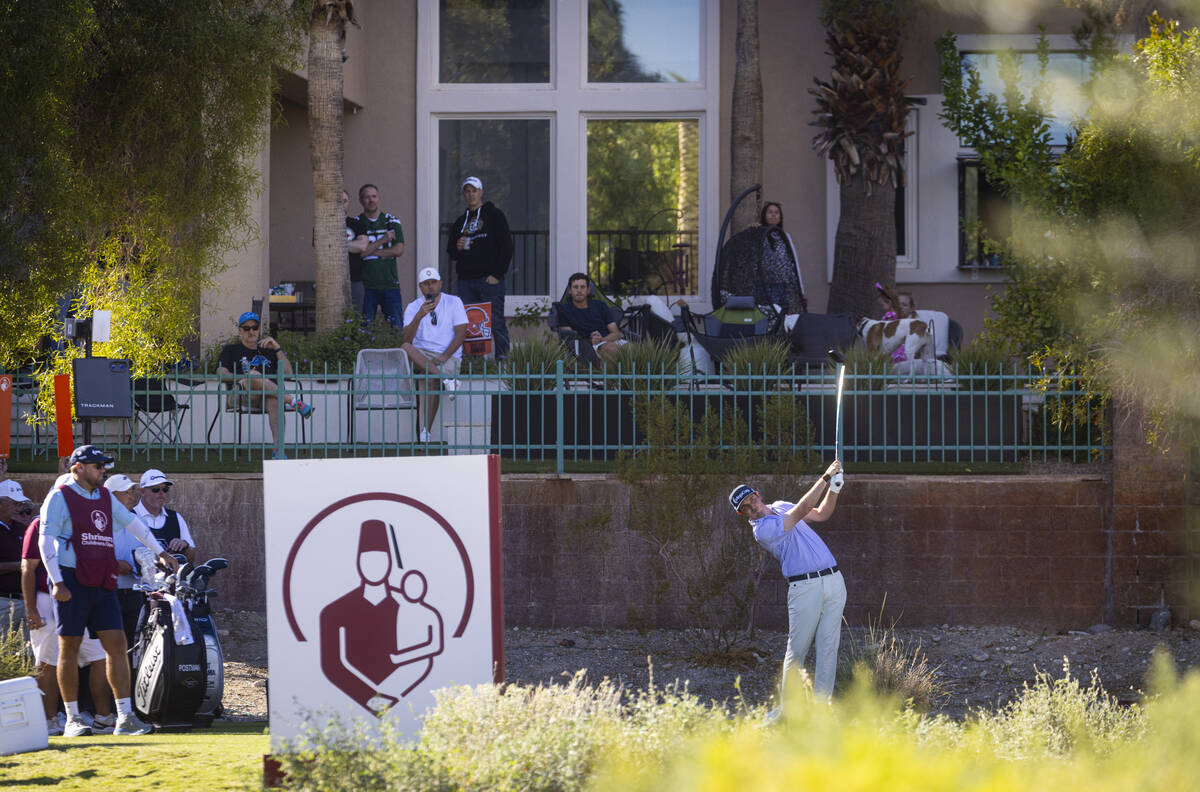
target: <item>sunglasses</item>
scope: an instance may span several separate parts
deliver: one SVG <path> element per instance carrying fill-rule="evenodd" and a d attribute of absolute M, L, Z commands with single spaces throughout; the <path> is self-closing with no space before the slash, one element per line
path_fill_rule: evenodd
<path fill-rule="evenodd" d="M 259 330 L 259 325 L 243 325 L 238 328 L 246 332 Z"/>
<path fill-rule="evenodd" d="M 171 486 L 167 485 L 160 486 L 147 488 L 150 492 L 157 493 L 169 492 Z"/>

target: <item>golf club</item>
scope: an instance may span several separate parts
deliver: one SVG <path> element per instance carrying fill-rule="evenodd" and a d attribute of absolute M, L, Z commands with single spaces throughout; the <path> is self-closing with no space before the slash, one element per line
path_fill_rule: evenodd
<path fill-rule="evenodd" d="M 835 422 L 835 459 L 840 460 L 842 456 L 842 402 L 845 367 L 845 358 L 841 351 L 831 348 L 827 353 L 830 359 L 837 364 L 837 388 Z"/>

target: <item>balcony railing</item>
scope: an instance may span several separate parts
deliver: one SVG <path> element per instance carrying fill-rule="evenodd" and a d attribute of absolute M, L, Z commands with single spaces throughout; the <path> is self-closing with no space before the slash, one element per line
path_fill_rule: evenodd
<path fill-rule="evenodd" d="M 308 370 L 292 377 L 272 377 L 275 386 L 315 407 L 310 419 L 284 409 L 275 426 L 254 400 L 235 394 L 213 372 L 195 371 L 137 383 L 129 418 L 92 420 L 91 441 L 127 460 L 213 465 L 281 456 L 293 458 L 497 453 L 517 467 L 551 471 L 616 469 L 619 456 L 649 449 L 644 403 L 651 399 L 658 408 L 689 415 L 667 442 L 684 449 L 696 444 L 695 426 L 706 411 L 719 418 L 725 447 L 746 451 L 766 467 L 781 454 L 833 458 L 836 388 L 833 372 L 823 369 L 766 371 L 725 376 L 690 376 L 668 371 L 584 370 L 558 363 L 546 369 L 463 374 L 453 392 L 443 392 L 430 443 L 419 442 L 420 417 L 415 403 L 423 376 L 369 375 L 341 369 Z M 908 380 L 849 371 L 844 395 L 843 458 L 846 463 L 993 463 L 1106 461 L 1111 452 L 1107 419 L 1082 393 L 1073 390 L 1039 391 L 1033 375 L 1011 370 L 967 372 L 949 378 Z M 19 377 L 13 394 L 11 464 L 50 462 L 57 457 L 54 426 L 29 420 L 37 413 L 35 387 Z M 1082 416 L 1062 426 L 1054 420 L 1061 414 Z"/>

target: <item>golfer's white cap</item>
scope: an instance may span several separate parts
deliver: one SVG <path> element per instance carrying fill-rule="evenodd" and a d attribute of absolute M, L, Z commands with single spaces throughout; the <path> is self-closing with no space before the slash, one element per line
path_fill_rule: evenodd
<path fill-rule="evenodd" d="M 30 500 L 24 493 L 19 483 L 11 478 L 0 482 L 0 497 L 7 498 L 17 502 L 25 502 Z"/>
<path fill-rule="evenodd" d="M 109 477 L 104 484 L 105 488 L 114 493 L 125 492 L 138 485 L 126 474 L 118 474 Z"/>

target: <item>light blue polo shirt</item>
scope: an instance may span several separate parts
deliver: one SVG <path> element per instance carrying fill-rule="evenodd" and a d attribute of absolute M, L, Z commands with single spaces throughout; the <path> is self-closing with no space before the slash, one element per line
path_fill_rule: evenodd
<path fill-rule="evenodd" d="M 793 502 L 777 501 L 767 506 L 774 514 L 751 521 L 755 540 L 780 562 L 784 577 L 814 572 L 835 566 L 837 562 L 824 542 L 802 519 L 789 531 L 784 530 L 784 514 L 795 506 Z"/>
<path fill-rule="evenodd" d="M 58 551 L 58 560 L 60 567 L 74 568 L 76 564 L 75 553 L 70 540 L 73 534 L 73 527 L 65 498 L 58 489 L 54 487 L 42 505 L 40 529 L 43 534 L 54 537 Z M 109 493 L 104 493 L 111 499 L 114 537 L 114 546 L 117 540 L 117 530 L 124 531 L 125 527 L 138 519 L 134 514 Z M 76 493 L 89 500 L 100 500 L 100 487 L 89 493 L 73 481 L 68 484 Z"/>

